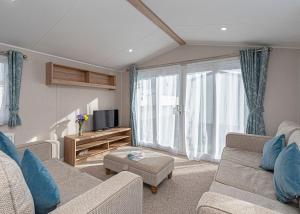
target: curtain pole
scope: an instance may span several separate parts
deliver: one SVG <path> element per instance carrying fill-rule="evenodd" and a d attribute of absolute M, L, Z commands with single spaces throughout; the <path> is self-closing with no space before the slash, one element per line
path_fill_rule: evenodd
<path fill-rule="evenodd" d="M 4 55 L 7 56 L 8 55 L 8 51 L 0 51 L 0 55 Z M 23 58 L 26 59 L 28 58 L 27 55 L 23 55 Z"/>
<path fill-rule="evenodd" d="M 238 57 L 240 56 L 239 53 L 234 53 L 232 54 L 222 55 L 210 57 L 194 59 L 190 60 L 178 61 L 176 62 L 166 63 L 155 65 L 147 66 L 137 67 L 137 70 L 142 70 L 156 68 L 161 67 L 165 67 L 175 65 L 183 65 L 191 63 L 206 61 L 212 60 L 223 59 L 234 57 Z M 259 52 L 263 50 L 262 48 L 258 48 L 257 51 L 259 51 Z M 270 51 L 272 51 L 272 48 L 270 48 Z"/>

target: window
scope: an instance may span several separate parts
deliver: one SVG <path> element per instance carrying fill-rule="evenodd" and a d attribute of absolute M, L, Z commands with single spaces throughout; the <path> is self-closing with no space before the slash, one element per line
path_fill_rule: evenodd
<path fill-rule="evenodd" d="M 138 141 L 141 145 L 166 149 L 175 153 L 185 154 L 191 159 L 219 160 L 225 144 L 225 137 L 227 132 L 244 132 L 248 112 L 239 61 L 238 57 L 220 60 L 192 63 L 180 66 L 180 65 L 149 69 L 140 71 L 138 73 L 137 104 L 137 131 Z"/>
<path fill-rule="evenodd" d="M 9 116 L 9 94 L 8 75 L 8 66 L 7 57 L 3 56 L 0 56 L 0 125 L 2 125 L 7 124 Z"/>

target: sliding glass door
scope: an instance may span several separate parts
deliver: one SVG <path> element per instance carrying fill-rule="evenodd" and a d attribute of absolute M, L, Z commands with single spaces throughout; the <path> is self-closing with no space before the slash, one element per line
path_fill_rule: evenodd
<path fill-rule="evenodd" d="M 172 66 L 156 69 L 150 69 L 143 72 L 139 72 L 138 78 L 137 101 L 137 136 L 139 144 L 146 146 L 165 149 L 175 152 L 179 152 L 180 138 L 179 122 L 180 120 L 179 104 L 180 92 L 180 66 Z"/>
<path fill-rule="evenodd" d="M 239 60 L 237 58 L 211 61 L 164 67 L 139 71 L 138 76 L 137 103 L 137 131 L 138 141 L 140 145 L 165 149 L 177 153 L 185 154 L 191 159 L 219 160 L 224 145 L 226 133 L 231 131 L 238 132 L 244 132 L 247 115 L 247 110 Z"/>
<path fill-rule="evenodd" d="M 195 63 L 186 65 L 186 82 L 185 105 L 185 124 L 184 129 L 185 137 L 186 153 L 189 159 L 195 159 L 218 160 L 225 145 L 225 141 L 226 133 L 231 132 L 244 132 L 247 115 L 247 108 L 239 61 L 238 59 L 227 59 L 221 60 Z"/>

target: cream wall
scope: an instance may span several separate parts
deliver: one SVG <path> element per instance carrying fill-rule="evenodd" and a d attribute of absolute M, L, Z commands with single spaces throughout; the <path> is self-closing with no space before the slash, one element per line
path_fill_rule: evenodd
<path fill-rule="evenodd" d="M 20 102 L 20 114 L 22 121 L 22 125 L 12 129 L 5 126 L 0 126 L 0 131 L 15 133 L 15 140 L 16 144 L 45 139 L 59 139 L 61 142 L 64 135 L 76 133 L 77 128 L 75 122 L 75 116 L 79 113 L 90 113 L 96 109 L 111 109 L 120 108 L 121 102 L 121 96 L 120 85 L 121 77 L 120 73 L 101 68 L 95 66 L 91 66 L 51 56 L 30 52 L 31 51 L 19 50 L 28 56 L 28 60 L 24 61 L 22 80 Z M 47 86 L 45 83 L 45 64 L 50 61 L 56 63 L 90 70 L 98 72 L 108 73 L 117 75 L 117 90 L 109 90 L 93 88 L 62 86 Z M 9 46 L 0 45 L 0 51 L 9 50 Z M 91 126 L 87 124 L 86 130 Z M 61 154 L 63 153 L 63 149 L 61 149 Z"/>
<path fill-rule="evenodd" d="M 300 112 L 300 98 L 299 94 L 300 90 L 300 51 L 298 50 L 274 48 L 270 56 L 267 84 L 265 98 L 265 111 L 264 115 L 266 126 L 267 134 L 271 135 L 275 134 L 278 124 L 283 120 L 293 120 L 299 122 Z M 230 54 L 238 55 L 238 50 L 242 47 L 218 46 L 213 46 L 195 45 L 193 46 L 185 46 L 179 47 L 169 52 L 154 58 L 153 59 L 138 65 L 139 67 L 163 64 L 185 60 L 204 58 Z M 123 120 L 124 124 L 128 124 L 129 118 L 129 104 L 124 98 L 122 103 L 123 115 Z M 123 97 L 129 96 L 128 77 L 128 73 L 122 73 L 123 83 L 122 91 L 124 92 Z"/>

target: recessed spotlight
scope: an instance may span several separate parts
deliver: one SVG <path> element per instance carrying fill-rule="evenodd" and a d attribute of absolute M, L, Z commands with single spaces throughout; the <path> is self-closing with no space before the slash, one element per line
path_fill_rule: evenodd
<path fill-rule="evenodd" d="M 132 51 L 133 53 L 133 49 L 132 49 L 127 50 L 131 53 Z"/>
<path fill-rule="evenodd" d="M 223 31 L 226 31 L 228 29 L 225 27 L 221 27 L 222 32 Z"/>

